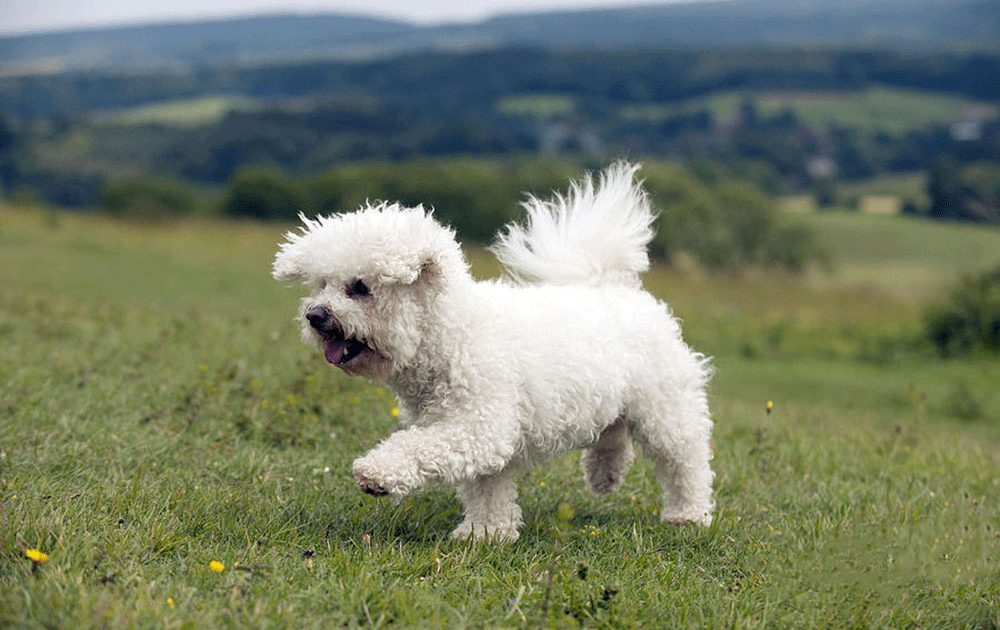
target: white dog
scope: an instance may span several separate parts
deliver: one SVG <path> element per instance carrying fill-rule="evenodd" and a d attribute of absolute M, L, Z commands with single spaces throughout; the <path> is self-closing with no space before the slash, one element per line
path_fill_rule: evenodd
<path fill-rule="evenodd" d="M 508 281 L 475 282 L 453 233 L 424 210 L 383 203 L 353 212 L 305 221 L 301 233 L 289 233 L 274 261 L 273 276 L 281 281 L 302 281 L 312 291 L 301 306 L 304 338 L 318 343 L 327 361 L 348 373 L 379 379 L 397 395 L 403 426 L 352 465 L 359 489 L 369 494 L 403 496 L 439 480 L 456 487 L 466 515 L 452 536 L 517 540 L 523 516 L 516 500 L 515 471 L 575 448 L 586 448 L 582 460 L 585 478 L 595 492 L 611 492 L 621 484 L 633 457 L 633 438 L 652 461 L 663 492 L 662 518 L 669 523 L 710 524 L 713 511 L 709 413 L 705 391 L 710 372 L 706 358 L 688 348 L 668 307 L 641 289 L 640 274 L 648 268 L 647 245 L 653 236 L 653 217 L 646 194 L 634 178 L 638 167 L 619 162 L 604 172 L 596 186 L 589 176 L 549 202 L 527 198 L 528 226 L 508 226 L 492 249 L 513 277 Z"/>

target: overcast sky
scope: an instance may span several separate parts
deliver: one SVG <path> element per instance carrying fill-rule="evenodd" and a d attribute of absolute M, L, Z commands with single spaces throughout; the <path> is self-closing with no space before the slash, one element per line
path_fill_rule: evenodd
<path fill-rule="evenodd" d="M 356 12 L 402 18 L 423 23 L 472 20 L 494 14 L 560 8 L 575 8 L 637 4 L 649 4 L 658 0 L 445 0 L 151 0 L 0 0 L 0 32 L 5 34 L 100 25 L 281 12 L 337 11 Z"/>

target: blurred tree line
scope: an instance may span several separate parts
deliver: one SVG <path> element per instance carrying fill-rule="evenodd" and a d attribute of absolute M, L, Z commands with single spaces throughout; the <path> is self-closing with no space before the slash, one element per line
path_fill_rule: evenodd
<path fill-rule="evenodd" d="M 206 66 L 184 72 L 127 73 L 108 71 L 6 77 L 0 84 L 0 110 L 20 119 L 79 114 L 209 94 L 229 94 L 262 99 L 358 96 L 392 104 L 409 105 L 418 110 L 431 109 L 450 119 L 460 118 L 467 112 L 492 107 L 499 95 L 542 92 L 573 96 L 587 107 L 597 109 L 610 105 L 673 101 L 727 89 L 855 90 L 875 85 L 931 90 L 988 99 L 1000 99 L 1000 84 L 984 79 L 1000 75 L 1000 56 L 989 52 L 972 52 L 809 49 L 568 50 L 516 47 L 463 53 L 429 51 L 363 62 L 339 61 Z"/>
<path fill-rule="evenodd" d="M 706 110 L 671 115 L 659 121 L 634 121 L 613 117 L 592 126 L 585 120 L 546 122 L 494 112 L 447 119 L 433 113 L 339 102 L 318 105 L 306 112 L 277 110 L 230 113 L 216 123 L 195 130 L 157 125 L 114 127 L 69 123 L 64 131 L 47 122 L 44 132 L 16 126 L 0 114 L 0 176 L 6 190 L 31 187 L 47 200 L 60 205 L 80 207 L 95 204 L 103 181 L 121 172 L 141 172 L 208 185 L 224 184 L 241 168 L 265 167 L 306 174 L 322 172 L 333 164 L 373 160 L 410 161 L 423 156 L 493 156 L 543 154 L 556 159 L 594 159 L 611 155 L 646 155 L 683 160 L 690 163 L 721 163 L 771 193 L 812 188 L 820 200 L 836 197 L 828 187 L 834 180 L 857 180 L 885 173 L 929 169 L 945 157 L 959 166 L 982 162 L 997 162 L 1000 151 L 1000 119 L 982 122 L 976 140 L 957 140 L 944 124 L 893 135 L 836 127 L 821 131 L 802 122 L 790 110 L 761 114 L 752 103 L 745 103 L 737 119 L 725 126 Z M 809 170 L 817 159 L 829 160 L 834 177 L 817 175 Z M 580 144 L 582 131 L 592 130 L 600 145 L 589 148 Z M 85 142 L 90 159 L 81 160 L 71 155 Z M 545 146 L 547 135 L 557 135 L 554 146 Z"/>
<path fill-rule="evenodd" d="M 225 217 L 277 221 L 295 221 L 298 214 L 327 214 L 354 210 L 369 201 L 386 200 L 432 208 L 438 218 L 456 229 L 462 239 L 488 243 L 503 224 L 523 217 L 518 205 L 526 192 L 542 197 L 566 188 L 569 179 L 578 177 L 582 168 L 578 163 L 556 160 L 477 160 L 467 159 L 421 159 L 403 163 L 365 162 L 334 168 L 312 177 L 290 179 L 274 168 L 241 169 L 232 179 L 215 211 Z M 670 264 L 687 255 L 709 269 L 736 269 L 747 266 L 774 266 L 797 271 L 823 256 L 811 232 L 790 223 L 777 209 L 773 199 L 753 184 L 704 165 L 696 172 L 677 164 L 651 162 L 640 173 L 659 213 L 656 239 L 650 248 L 655 257 Z M 102 195 L 101 208 L 117 216 L 146 219 L 188 214 L 194 209 L 193 196 L 175 183 L 141 176 L 109 184 Z"/>
<path fill-rule="evenodd" d="M 190 188 L 178 182 L 149 176 L 110 182 L 103 188 L 100 198 L 99 207 L 108 214 L 122 218 L 151 220 L 182 217 L 192 214 L 196 207 L 196 196 Z"/>
<path fill-rule="evenodd" d="M 85 72 L 0 78 L 0 172 L 6 191 L 24 187 L 59 205 L 82 207 L 96 204 L 103 182 L 126 173 L 145 173 L 209 185 L 227 183 L 240 168 L 265 167 L 306 175 L 320 173 L 335 164 L 373 160 L 407 161 L 424 156 L 485 156 L 536 154 L 592 159 L 602 156 L 645 155 L 694 161 L 718 161 L 770 192 L 816 188 L 821 197 L 830 181 L 809 170 L 816 158 L 829 159 L 839 180 L 866 178 L 880 173 L 928 169 L 942 156 L 963 164 L 999 160 L 1000 122 L 995 116 L 974 121 L 975 134 L 957 138 L 949 124 L 932 124 L 895 134 L 840 126 L 817 127 L 800 120 L 792 110 L 760 111 L 752 100 L 742 104 L 734 121 L 703 104 L 679 109 L 672 104 L 726 90 L 800 90 L 847 91 L 879 86 L 920 89 L 997 100 L 1000 88 L 983 77 L 1000 76 L 1000 55 L 987 53 L 802 50 L 674 50 L 572 51 L 509 48 L 460 54 L 435 52 L 362 62 L 302 62 L 277 65 L 205 67 L 184 72 L 134 73 Z M 109 110 L 168 100 L 208 96 L 254 102 L 252 109 L 235 108 L 197 128 L 116 120 Z M 532 98 L 562 99 L 564 107 L 555 113 L 529 107 Z M 525 98 L 529 106 L 513 109 L 502 107 L 507 98 Z M 657 115 L 629 115 L 638 108 L 659 108 Z"/>
<path fill-rule="evenodd" d="M 1000 164 L 981 162 L 962 166 L 954 160 L 945 158 L 937 161 L 929 173 L 927 188 L 929 203 L 927 207 L 921 208 L 912 202 L 903 208 L 909 214 L 915 214 L 941 220 L 956 220 L 980 223 L 989 223 L 1000 224 Z"/>

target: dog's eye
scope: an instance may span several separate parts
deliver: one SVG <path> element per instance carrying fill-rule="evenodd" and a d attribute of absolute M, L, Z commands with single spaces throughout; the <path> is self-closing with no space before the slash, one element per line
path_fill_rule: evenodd
<path fill-rule="evenodd" d="M 361 279 L 357 279 L 352 282 L 348 283 L 345 288 L 345 294 L 349 297 L 357 299 L 367 297 L 371 294 L 369 287 Z"/>

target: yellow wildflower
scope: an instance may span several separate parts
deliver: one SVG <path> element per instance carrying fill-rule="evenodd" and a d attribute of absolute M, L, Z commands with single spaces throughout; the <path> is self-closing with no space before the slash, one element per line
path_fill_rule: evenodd
<path fill-rule="evenodd" d="M 25 555 L 34 562 L 39 564 L 47 562 L 49 558 L 48 554 L 43 552 L 38 549 L 30 548 L 25 551 Z"/>
<path fill-rule="evenodd" d="M 212 560 L 209 564 L 209 568 L 213 571 L 218 573 L 222 573 L 225 569 L 225 565 L 221 562 L 216 560 Z"/>
<path fill-rule="evenodd" d="M 773 401 L 769 400 L 766 403 L 766 410 L 769 415 L 772 412 L 774 405 Z"/>
<path fill-rule="evenodd" d="M 172 597 L 167 597 L 166 602 L 167 606 L 172 609 L 175 607 L 175 603 Z"/>
<path fill-rule="evenodd" d="M 394 406 L 391 410 L 390 412 L 391 416 L 395 418 L 399 416 L 400 412 L 399 408 Z"/>
<path fill-rule="evenodd" d="M 539 486 L 541 488 L 545 488 L 547 484 L 546 483 L 545 481 L 540 481 Z"/>
<path fill-rule="evenodd" d="M 562 502 L 557 507 L 556 515 L 559 520 L 564 522 L 569 521 L 575 516 L 575 510 L 572 505 L 567 502 Z"/>

